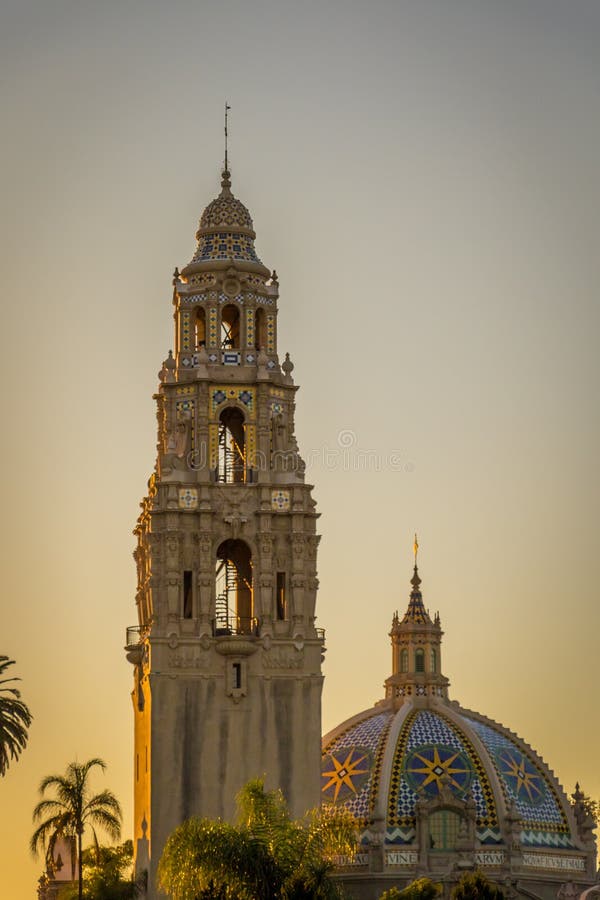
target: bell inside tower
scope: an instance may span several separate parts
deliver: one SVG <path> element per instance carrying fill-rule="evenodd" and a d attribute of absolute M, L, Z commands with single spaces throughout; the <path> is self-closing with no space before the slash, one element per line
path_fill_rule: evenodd
<path fill-rule="evenodd" d="M 221 345 L 223 350 L 232 349 L 238 349 L 240 346 L 240 318 L 239 309 L 234 304 L 228 304 L 222 309 L 221 326 Z"/>

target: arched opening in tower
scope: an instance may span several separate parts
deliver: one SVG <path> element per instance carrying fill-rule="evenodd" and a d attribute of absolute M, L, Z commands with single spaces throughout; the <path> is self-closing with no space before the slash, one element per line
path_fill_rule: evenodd
<path fill-rule="evenodd" d="M 195 321 L 195 349 L 197 350 L 206 345 L 206 321 L 205 310 L 201 307 L 196 308 Z"/>
<path fill-rule="evenodd" d="M 253 616 L 252 562 L 250 549 L 246 543 L 240 540 L 229 539 L 220 544 L 217 553 L 215 576 L 215 634 L 253 634 L 257 632 L 258 622 Z"/>
<path fill-rule="evenodd" d="M 217 481 L 223 483 L 244 483 L 246 479 L 246 458 L 245 421 L 243 413 L 236 407 L 227 407 L 220 413 L 218 436 L 218 452 Z"/>
<path fill-rule="evenodd" d="M 238 307 L 232 304 L 228 304 L 223 308 L 221 316 L 221 346 L 223 350 L 236 349 L 240 348 L 240 315 Z"/>
<path fill-rule="evenodd" d="M 255 314 L 255 347 L 257 350 L 266 348 L 267 341 L 266 330 L 266 318 L 264 309 L 258 308 Z"/>

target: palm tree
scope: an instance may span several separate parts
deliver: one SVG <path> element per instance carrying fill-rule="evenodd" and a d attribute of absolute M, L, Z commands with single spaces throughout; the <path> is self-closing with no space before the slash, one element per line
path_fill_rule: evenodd
<path fill-rule="evenodd" d="M 56 841 L 60 836 L 77 842 L 78 862 L 78 898 L 82 900 L 83 892 L 82 859 L 82 841 L 85 828 L 89 824 L 97 844 L 96 827 L 102 828 L 113 840 L 120 839 L 122 815 L 120 804 L 112 792 L 106 790 L 92 796 L 89 786 L 89 773 L 95 767 L 106 769 L 105 762 L 97 757 L 83 763 L 72 762 L 68 765 L 65 775 L 49 775 L 44 778 L 38 788 L 42 798 L 49 787 L 55 789 L 56 797 L 43 799 L 38 803 L 33 812 L 34 823 L 43 819 L 31 837 L 30 846 L 32 852 L 37 853 L 41 847 L 46 850 L 46 858 L 52 859 Z"/>
<path fill-rule="evenodd" d="M 356 844 L 355 822 L 348 813 L 331 808 L 311 812 L 302 820 L 291 820 L 281 791 L 265 791 L 263 780 L 257 779 L 248 783 L 237 796 L 238 814 L 237 825 L 232 825 L 219 820 L 192 818 L 183 823 L 169 837 L 159 864 L 159 886 L 175 900 L 219 899 L 256 900 L 301 900 L 333 900 L 342 896 L 340 887 L 330 878 L 334 856 L 352 854 Z"/>
<path fill-rule="evenodd" d="M 27 706 L 20 698 L 20 691 L 13 686 L 6 686 L 20 679 L 13 677 L 11 678 L 0 678 L 0 776 L 4 776 L 8 768 L 11 759 L 17 759 L 27 743 L 28 737 L 28 729 L 33 718 Z M 14 660 L 10 660 L 7 656 L 0 655 L 0 677 L 4 674 L 8 667 L 14 664 Z"/>

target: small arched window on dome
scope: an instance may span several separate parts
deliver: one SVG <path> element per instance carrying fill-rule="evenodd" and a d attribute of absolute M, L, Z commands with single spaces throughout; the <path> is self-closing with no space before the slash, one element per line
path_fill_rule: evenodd
<path fill-rule="evenodd" d="M 220 413 L 218 431 L 218 461 L 216 475 L 216 481 L 223 483 L 245 483 L 247 474 L 246 459 L 246 432 L 244 415 L 241 410 L 233 406 L 228 406 Z"/>
<path fill-rule="evenodd" d="M 194 324 L 195 334 L 195 349 L 196 351 L 206 346 L 206 321 L 205 310 L 201 307 L 197 307 L 195 314 L 195 320 Z"/>
<path fill-rule="evenodd" d="M 255 316 L 255 348 L 258 350 L 264 350 L 267 344 L 266 327 L 266 318 L 264 309 L 259 307 L 256 311 Z"/>
<path fill-rule="evenodd" d="M 400 655 L 400 669 L 401 673 L 408 673 L 408 651 L 406 648 L 402 648 Z"/>
<path fill-rule="evenodd" d="M 432 673 L 437 673 L 437 653 L 436 648 L 431 648 L 430 663 Z"/>
<path fill-rule="evenodd" d="M 240 314 L 237 306 L 233 304 L 228 304 L 223 308 L 221 316 L 221 346 L 223 350 L 235 349 L 239 349 L 240 345 Z"/>
<path fill-rule="evenodd" d="M 442 809 L 432 813 L 429 816 L 429 841 L 431 850 L 451 850 L 456 848 L 458 839 L 461 822 L 461 818 L 459 814 L 451 810 Z"/>
<path fill-rule="evenodd" d="M 421 648 L 417 648 L 415 651 L 415 672 L 420 673 L 425 672 L 425 659 L 424 650 Z"/>

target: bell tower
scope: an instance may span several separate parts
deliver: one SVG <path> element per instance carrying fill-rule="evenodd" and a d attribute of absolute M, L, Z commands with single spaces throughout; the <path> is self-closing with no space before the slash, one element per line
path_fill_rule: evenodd
<path fill-rule="evenodd" d="M 319 803 L 323 630 L 315 628 L 317 514 L 294 433 L 295 392 L 289 354 L 280 365 L 277 342 L 278 279 L 255 254 L 253 222 L 247 208 L 232 194 L 230 172 L 224 168 L 219 196 L 206 207 L 196 234 L 197 247 L 191 262 L 173 277 L 175 349 L 162 364 L 156 396 L 158 428 L 157 460 L 137 524 L 137 625 L 128 630 L 126 654 L 134 666 L 135 772 L 134 842 L 137 870 L 149 869 L 148 897 L 156 896 L 156 866 L 170 831 L 191 815 L 231 818 L 236 791 L 251 777 L 264 776 L 268 788 L 281 787 L 295 817 Z"/>

